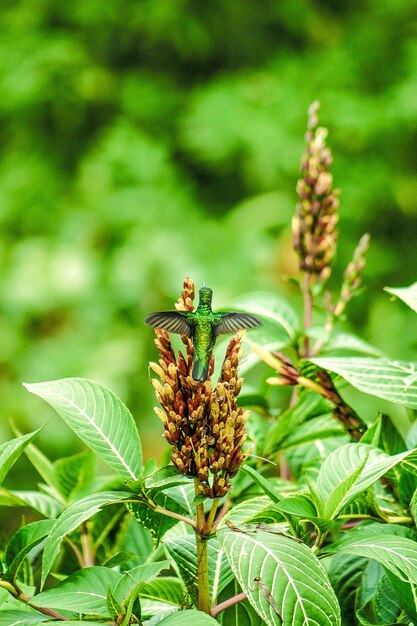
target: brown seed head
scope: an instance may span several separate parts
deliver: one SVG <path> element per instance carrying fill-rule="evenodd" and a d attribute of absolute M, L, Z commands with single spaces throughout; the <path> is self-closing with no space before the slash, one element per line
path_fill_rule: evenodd
<path fill-rule="evenodd" d="M 238 332 L 229 342 L 218 382 L 215 386 L 209 378 L 201 384 L 192 378 L 193 346 L 189 338 L 181 337 L 186 349 L 184 354 L 180 351 L 177 358 L 174 352 L 167 333 L 161 330 L 156 330 L 156 342 L 160 355 L 159 364 L 151 363 L 151 368 L 160 378 L 151 380 L 161 407 L 155 410 L 164 425 L 164 437 L 173 448 L 172 461 L 179 471 L 199 479 L 199 492 L 208 497 L 222 497 L 231 488 L 230 479 L 238 470 L 249 454 L 241 450 L 246 438 L 245 425 L 249 413 L 238 407 L 236 399 L 241 389 L 243 380 L 238 377 L 238 364 L 242 355 L 241 346 L 243 332 Z M 177 305 L 178 310 L 193 311 L 194 283 L 187 278 L 184 282 L 184 289 Z M 209 376 L 213 371 L 215 358 L 211 357 Z"/>
<path fill-rule="evenodd" d="M 314 101 L 309 110 L 308 129 L 306 135 L 307 146 L 301 161 L 301 177 L 297 184 L 297 192 L 299 200 L 296 209 L 296 215 L 293 220 L 293 246 L 299 258 L 299 265 L 301 270 L 315 275 L 318 281 L 325 281 L 330 276 L 330 265 L 334 256 L 338 233 L 336 228 L 338 219 L 338 209 L 339 205 L 338 190 L 333 190 L 333 179 L 329 169 L 332 164 L 332 154 L 326 145 L 327 129 L 318 126 L 319 122 L 318 113 L 319 103 Z"/>

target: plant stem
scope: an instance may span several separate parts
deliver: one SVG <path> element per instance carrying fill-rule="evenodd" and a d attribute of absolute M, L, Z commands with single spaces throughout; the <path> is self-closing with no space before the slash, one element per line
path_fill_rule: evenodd
<path fill-rule="evenodd" d="M 204 509 L 204 503 L 196 504 L 196 536 L 197 558 L 198 599 L 198 609 L 208 614 L 211 614 L 209 581 L 208 562 L 207 524 Z M 197 495 L 199 482 L 195 477 L 195 489 Z"/>
<path fill-rule="evenodd" d="M 231 506 L 233 504 L 229 498 L 223 505 L 218 513 L 216 521 L 213 524 L 211 529 L 213 533 L 217 528 L 217 527 Z"/>
<path fill-rule="evenodd" d="M 236 604 L 246 599 L 246 593 L 242 592 L 238 594 L 213 607 L 211 614 L 214 619 L 219 613 Z"/>
<path fill-rule="evenodd" d="M 50 617 L 63 621 L 65 621 L 67 618 L 53 610 L 45 607 L 41 607 L 33 605 L 30 603 L 31 598 L 16 586 L 18 585 L 10 583 L 7 581 L 0 581 L 0 587 L 5 589 L 19 601 L 29 606 L 39 612 Z"/>
<path fill-rule="evenodd" d="M 211 509 L 207 518 L 205 531 L 207 532 L 205 534 L 209 535 L 212 529 L 217 510 L 219 501 L 219 498 L 218 498 L 213 499 L 213 500 Z"/>
<path fill-rule="evenodd" d="M 43 614 L 61 621 L 66 621 L 67 619 L 66 617 L 51 609 L 44 607 L 35 606 L 33 605 L 29 602 L 27 602 L 27 605 L 34 609 Z"/>
<path fill-rule="evenodd" d="M 190 525 L 195 529 L 197 528 L 197 525 L 195 521 L 190 518 L 187 517 L 169 510 L 162 507 L 158 505 L 151 507 L 155 512 L 162 514 L 166 516 L 171 517 L 178 520 Z"/>
<path fill-rule="evenodd" d="M 142 496 L 143 498 L 142 502 L 154 511 L 161 514 L 178 520 L 190 525 L 195 529 L 196 527 L 196 522 L 190 518 L 186 517 L 182 515 L 172 511 L 154 503 L 147 495 L 145 492 L 142 492 Z M 137 500 L 130 500 L 133 502 L 137 502 Z"/>
<path fill-rule="evenodd" d="M 69 544 L 75 555 L 80 566 L 80 567 L 84 567 L 83 556 L 77 545 L 67 536 L 66 538 L 65 536 L 65 541 Z"/>
<path fill-rule="evenodd" d="M 312 322 L 313 302 L 313 298 L 311 290 L 311 283 L 312 277 L 311 273 L 307 272 L 303 281 L 302 290 L 304 302 L 304 317 L 303 328 L 305 334 L 310 328 Z M 304 358 L 308 358 L 310 351 L 310 342 L 309 338 L 306 333 L 304 339 L 303 346 L 303 350 L 302 354 Z"/>
<path fill-rule="evenodd" d="M 83 557 L 83 567 L 89 567 L 94 566 L 95 561 L 93 552 L 91 548 L 90 537 L 87 527 L 86 523 L 83 523 L 81 527 L 81 542 Z"/>

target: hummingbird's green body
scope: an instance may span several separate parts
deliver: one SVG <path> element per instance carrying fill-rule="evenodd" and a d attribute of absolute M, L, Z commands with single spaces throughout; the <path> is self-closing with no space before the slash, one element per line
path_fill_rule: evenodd
<path fill-rule="evenodd" d="M 156 328 L 161 328 L 171 332 L 191 337 L 194 348 L 194 358 L 192 375 L 194 380 L 204 382 L 207 378 L 211 355 L 216 339 L 219 334 L 236 332 L 244 328 L 253 328 L 261 324 L 260 320 L 251 314 L 222 312 L 214 313 L 211 308 L 212 296 L 212 290 L 204 286 L 199 291 L 199 304 L 195 311 L 162 312 L 152 314 L 146 318 L 145 322 Z"/>

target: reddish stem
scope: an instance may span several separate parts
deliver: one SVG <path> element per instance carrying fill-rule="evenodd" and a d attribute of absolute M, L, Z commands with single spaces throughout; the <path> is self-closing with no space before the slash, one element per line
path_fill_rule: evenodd
<path fill-rule="evenodd" d="M 214 618 L 221 612 L 234 605 L 246 599 L 246 593 L 242 592 L 234 596 L 215 606 L 211 611 L 211 616 Z"/>

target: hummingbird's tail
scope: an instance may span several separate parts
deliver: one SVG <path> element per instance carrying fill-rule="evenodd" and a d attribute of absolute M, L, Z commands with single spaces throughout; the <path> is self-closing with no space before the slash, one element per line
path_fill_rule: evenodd
<path fill-rule="evenodd" d="M 193 365 L 192 376 L 195 381 L 203 382 L 207 379 L 209 366 L 209 361 L 205 362 L 199 359 L 195 358 Z"/>

